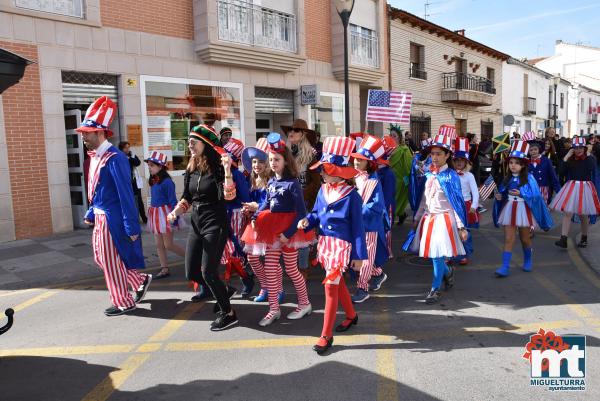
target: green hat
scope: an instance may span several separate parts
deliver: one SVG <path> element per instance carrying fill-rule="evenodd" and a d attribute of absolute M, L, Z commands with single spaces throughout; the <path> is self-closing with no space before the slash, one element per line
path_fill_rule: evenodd
<path fill-rule="evenodd" d="M 192 128 L 191 132 L 189 134 L 189 138 L 200 140 L 214 149 L 220 154 L 225 154 L 226 152 L 220 145 L 219 139 L 216 133 L 213 128 L 203 124 L 201 124 Z"/>

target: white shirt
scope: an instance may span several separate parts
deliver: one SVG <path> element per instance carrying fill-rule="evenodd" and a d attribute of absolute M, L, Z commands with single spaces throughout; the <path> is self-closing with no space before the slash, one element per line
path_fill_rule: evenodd
<path fill-rule="evenodd" d="M 479 207 L 479 194 L 477 185 L 474 176 L 471 172 L 465 172 L 459 175 L 461 184 L 462 194 L 465 201 L 472 201 L 471 207 L 475 209 Z"/>
<path fill-rule="evenodd" d="M 449 213 L 454 216 L 459 229 L 463 227 L 462 221 L 456 212 L 452 207 L 441 186 L 435 175 L 432 175 L 427 178 L 424 191 L 419 208 L 414 219 L 419 220 L 425 213 L 432 214 L 440 214 Z M 446 170 L 449 166 L 445 165 L 439 169 L 439 172 Z"/>
<path fill-rule="evenodd" d="M 96 150 L 96 153 L 94 157 L 91 157 L 90 161 L 89 172 L 89 177 L 92 177 L 96 170 L 101 158 L 108 149 L 110 148 L 111 144 L 108 140 L 105 139 L 103 143 L 102 142 Z"/>

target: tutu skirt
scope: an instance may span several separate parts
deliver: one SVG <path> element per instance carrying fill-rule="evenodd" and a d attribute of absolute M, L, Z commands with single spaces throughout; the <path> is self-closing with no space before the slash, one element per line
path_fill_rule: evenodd
<path fill-rule="evenodd" d="M 426 213 L 421 219 L 418 225 L 410 250 L 420 256 L 425 258 L 454 257 L 466 254 L 463 244 L 460 238 L 456 221 L 453 215 L 449 213 L 431 214 Z"/>
<path fill-rule="evenodd" d="M 594 185 L 591 181 L 576 181 L 570 180 L 564 185 L 554 198 L 550 204 L 550 208 L 557 211 L 581 215 L 600 215 L 600 201 Z"/>
<path fill-rule="evenodd" d="M 294 223 L 296 216 L 296 212 L 282 213 L 284 212 L 272 213 L 269 209 L 259 213 L 255 221 L 256 230 L 253 229 L 251 224 L 248 224 L 242 236 L 242 240 L 244 243 L 244 251 L 253 255 L 264 255 L 267 249 L 279 249 L 283 248 L 294 249 L 306 248 L 315 241 L 315 234 L 314 230 L 307 232 L 303 230 L 297 230 L 287 243 L 283 244 L 280 240 L 280 235 L 290 227 Z"/>
<path fill-rule="evenodd" d="M 498 224 L 504 226 L 527 227 L 538 227 L 538 226 L 532 214 L 531 210 L 522 197 L 509 196 L 508 200 L 501 211 L 498 220 Z"/>
<path fill-rule="evenodd" d="M 184 222 L 183 217 L 180 216 L 173 224 L 170 224 L 167 219 L 167 215 L 172 211 L 171 207 L 168 205 L 161 205 L 163 206 L 156 207 L 150 206 L 148 209 L 148 219 L 147 226 L 148 230 L 154 234 L 161 234 L 170 233 L 177 229 L 182 229 L 184 226 Z"/>

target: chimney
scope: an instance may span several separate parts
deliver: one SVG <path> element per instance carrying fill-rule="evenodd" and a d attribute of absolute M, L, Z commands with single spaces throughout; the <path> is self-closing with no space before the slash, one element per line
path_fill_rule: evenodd
<path fill-rule="evenodd" d="M 459 35 L 464 36 L 465 36 L 465 29 L 460 29 L 455 31 L 453 31 Z"/>

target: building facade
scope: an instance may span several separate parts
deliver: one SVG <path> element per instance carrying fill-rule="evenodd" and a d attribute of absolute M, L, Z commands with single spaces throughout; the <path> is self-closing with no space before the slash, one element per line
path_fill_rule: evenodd
<path fill-rule="evenodd" d="M 390 8 L 390 80 L 392 89 L 412 92 L 413 98 L 410 127 L 403 127 L 418 135 L 422 132 L 435 133 L 440 125 L 447 124 L 455 125 L 458 133 L 464 134 L 468 132 L 489 137 L 500 132 L 502 128 L 502 63 L 510 57 L 464 36 L 464 31 L 454 32 L 401 10 Z"/>
<path fill-rule="evenodd" d="M 89 103 L 105 94 L 118 103 L 118 115 L 111 128 L 115 133 L 112 142 L 129 141 L 135 154 L 142 158 L 155 149 L 167 153 L 171 172 L 180 190 L 182 183 L 181 175 L 188 159 L 186 141 L 188 129 L 199 122 L 212 123 L 217 130 L 225 126 L 232 127 L 235 136 L 250 145 L 265 132 L 279 131 L 282 124 L 289 124 L 296 118 L 304 118 L 324 136 L 344 134 L 343 27 L 332 2 L 317 0 L 174 0 L 167 2 L 150 2 L 139 8 L 139 3 L 125 0 L 71 0 L 60 2 L 43 2 L 27 0 L 0 0 L 0 47 L 34 61 L 27 69 L 22 81 L 2 94 L 0 104 L 0 242 L 69 231 L 81 224 L 82 211 L 87 207 L 84 174 L 86 152 L 75 130 Z M 367 94 L 369 88 L 388 88 L 387 31 L 386 4 L 384 0 L 357 0 L 348 29 L 351 131 L 363 129 Z M 145 179 L 148 170 L 143 165 L 139 171 Z"/>
<path fill-rule="evenodd" d="M 599 132 L 600 124 L 598 124 L 598 113 L 600 113 L 600 91 L 581 85 L 573 85 L 569 90 L 569 97 L 571 101 L 569 109 L 569 136 L 596 134 Z"/>
<path fill-rule="evenodd" d="M 534 132 L 541 137 L 545 129 L 554 125 L 554 113 L 556 113 L 556 129 L 559 136 L 567 135 L 569 125 L 567 115 L 569 108 L 569 93 L 570 83 L 564 79 L 557 81 L 556 94 L 554 88 L 553 75 L 539 69 L 524 62 L 511 58 L 503 64 L 502 71 L 502 108 L 506 123 L 513 121 L 510 125 L 505 124 L 505 131 L 512 133 L 516 132 L 522 134 L 530 131 Z"/>

